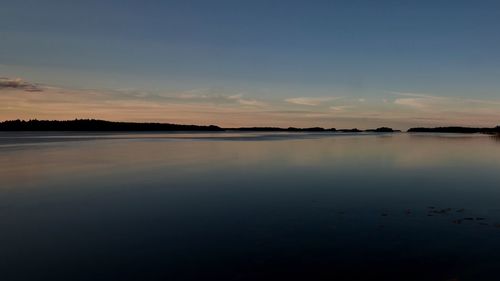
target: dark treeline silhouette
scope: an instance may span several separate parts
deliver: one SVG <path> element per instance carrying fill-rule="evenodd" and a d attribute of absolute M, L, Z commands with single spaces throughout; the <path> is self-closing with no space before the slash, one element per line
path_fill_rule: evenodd
<path fill-rule="evenodd" d="M 493 134 L 500 134 L 500 126 L 497 126 L 493 128 L 483 128 L 461 127 L 445 127 L 427 128 L 423 127 L 413 128 L 409 129 L 408 132 L 413 133 L 413 132 L 436 133 L 466 133 L 470 134 L 474 133 Z"/>
<path fill-rule="evenodd" d="M 204 126 L 196 125 L 185 125 L 165 123 L 148 123 L 126 122 L 116 122 L 92 119 L 80 119 L 59 121 L 57 120 L 33 120 L 11 120 L 0 122 L 0 131 L 229 131 L 280 132 L 331 132 L 354 133 L 365 132 L 388 133 L 401 132 L 384 126 L 376 129 L 360 130 L 356 128 L 352 129 L 320 128 L 322 127 L 299 128 L 293 127 L 284 128 L 274 127 L 254 127 L 224 128 L 213 125 Z M 500 126 L 491 128 L 453 127 L 445 127 L 427 128 L 423 127 L 411 128 L 406 132 L 413 133 L 417 132 L 430 133 L 472 133 L 495 134 L 500 134 Z"/>
<path fill-rule="evenodd" d="M 276 132 L 334 132 L 357 133 L 364 131 L 357 129 L 342 129 L 314 127 L 306 128 L 301 128 L 291 127 L 287 128 L 271 127 L 251 127 L 229 128 L 223 128 L 213 125 L 206 126 L 190 125 L 184 125 L 165 123 L 147 123 L 125 122 L 118 122 L 90 119 L 80 119 L 60 121 L 54 120 L 35 120 L 26 121 L 22 120 L 12 120 L 0 122 L 0 131 L 233 131 Z M 376 132 L 385 133 L 400 132 L 400 131 L 385 127 L 376 129 L 366 130 L 366 132 Z"/>
<path fill-rule="evenodd" d="M 387 127 L 379 127 L 381 128 L 373 129 L 366 130 L 366 132 L 374 132 L 385 133 L 398 132 L 402 132 L 399 130 L 395 130 L 391 128 Z"/>
<path fill-rule="evenodd" d="M 342 129 L 336 130 L 339 132 L 352 133 L 356 133 L 363 132 L 362 130 L 355 128 L 351 129 Z"/>
<path fill-rule="evenodd" d="M 165 123 L 145 123 L 123 122 L 115 122 L 90 119 L 77 119 L 68 121 L 28 120 L 30 121 L 19 120 L 5 121 L 0 123 L 0 130 L 3 131 L 222 131 L 225 130 L 217 126 L 182 125 Z"/>

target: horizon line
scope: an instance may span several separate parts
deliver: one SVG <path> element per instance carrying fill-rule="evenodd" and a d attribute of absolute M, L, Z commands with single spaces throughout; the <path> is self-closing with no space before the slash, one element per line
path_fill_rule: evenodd
<path fill-rule="evenodd" d="M 376 128 L 360 129 L 358 127 L 350 128 L 322 127 L 318 126 L 306 127 L 297 127 L 291 126 L 287 127 L 265 126 L 222 127 L 214 124 L 206 125 L 153 122 L 121 121 L 112 121 L 100 119 L 86 118 L 80 118 L 60 120 L 56 119 L 48 120 L 40 120 L 35 118 L 26 120 L 22 119 L 13 119 L 0 121 L 0 131 L 30 131 L 14 125 L 24 124 L 45 123 L 44 125 L 57 125 L 57 123 L 64 123 L 74 125 L 67 131 L 85 131 L 91 125 L 105 124 L 109 127 L 94 128 L 100 131 L 127 131 L 125 130 L 135 131 L 139 130 L 146 131 L 149 125 L 149 129 L 156 131 L 186 131 L 190 130 L 219 131 L 233 130 L 258 131 L 289 131 L 312 132 L 333 132 L 337 131 L 342 132 L 416 132 L 462 132 L 469 133 L 473 132 L 484 133 L 500 133 L 500 125 L 493 127 L 484 126 L 480 127 L 454 126 L 422 127 L 412 127 L 406 130 L 395 129 L 385 126 L 381 126 Z M 47 127 L 39 127 L 34 131 L 48 131 L 50 128 L 59 131 L 65 128 Z M 86 122 L 85 128 L 78 126 L 77 122 Z M 121 128 L 115 127 L 118 125 L 122 126 Z"/>

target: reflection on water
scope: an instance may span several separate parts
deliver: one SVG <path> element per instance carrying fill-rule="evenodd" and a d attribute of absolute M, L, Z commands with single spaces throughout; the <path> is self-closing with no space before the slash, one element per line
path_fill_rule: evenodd
<path fill-rule="evenodd" d="M 500 188 L 500 144 L 497 138 L 487 136 L 400 134 L 391 135 L 230 133 L 160 134 L 106 134 L 0 133 L 0 220 L 3 226 L 0 235 L 0 270 L 3 280 L 340 280 L 378 279 L 399 280 L 495 280 L 500 257 Z"/>

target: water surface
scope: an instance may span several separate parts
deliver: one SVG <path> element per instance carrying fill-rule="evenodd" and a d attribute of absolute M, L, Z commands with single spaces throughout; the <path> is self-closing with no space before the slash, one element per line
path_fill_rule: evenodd
<path fill-rule="evenodd" d="M 229 133 L 159 134 L 155 133 L 0 133 L 0 280 L 361 280 L 498 280 L 500 261 L 500 141 L 496 137 L 480 135 L 397 134 L 268 133 Z"/>

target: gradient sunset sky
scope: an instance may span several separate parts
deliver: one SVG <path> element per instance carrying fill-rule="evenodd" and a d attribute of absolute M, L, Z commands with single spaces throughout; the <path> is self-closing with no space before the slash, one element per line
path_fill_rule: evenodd
<path fill-rule="evenodd" d="M 229 126 L 310 126 L 364 128 L 387 126 L 403 129 L 415 126 L 459 125 L 476 126 L 494 126 L 500 124 L 500 1 L 355 1 L 258 1 L 254 0 L 202 1 L 93 1 L 18 0 L 0 2 L 0 119 L 60 119 L 91 118 L 128 121 L 152 121 Z"/>

